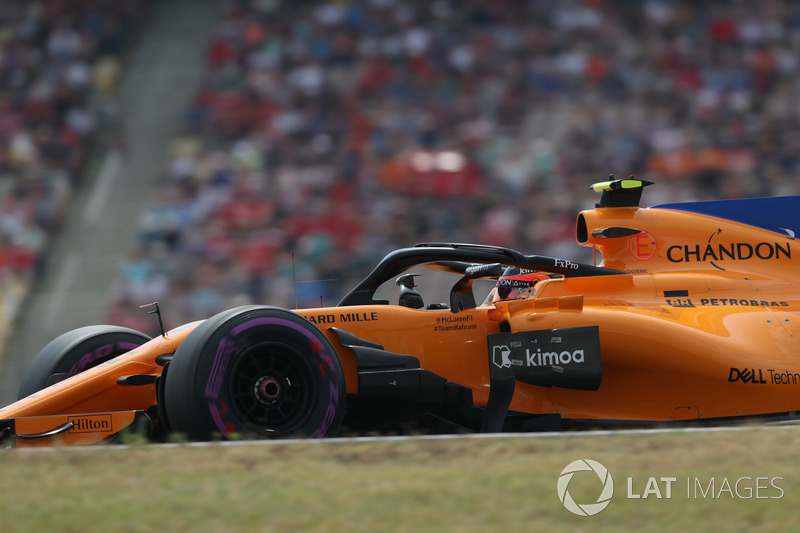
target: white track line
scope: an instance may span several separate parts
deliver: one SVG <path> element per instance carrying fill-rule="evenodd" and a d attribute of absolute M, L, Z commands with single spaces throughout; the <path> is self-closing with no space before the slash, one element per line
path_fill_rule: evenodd
<path fill-rule="evenodd" d="M 664 428 L 613 430 L 567 431 L 515 433 L 479 433 L 428 435 L 413 435 L 350 437 L 319 439 L 303 439 L 228 441 L 210 443 L 200 442 L 155 444 L 162 447 L 199 446 L 199 447 L 219 445 L 223 446 L 256 445 L 268 444 L 272 445 L 310 443 L 350 444 L 380 442 L 426 441 L 469 440 L 530 439 L 576 438 L 598 436 L 609 436 L 674 433 L 693 433 L 716 432 L 762 430 L 777 430 L 796 429 L 800 424 L 790 424 L 772 425 L 764 424 L 748 426 L 722 426 L 679 428 Z"/>

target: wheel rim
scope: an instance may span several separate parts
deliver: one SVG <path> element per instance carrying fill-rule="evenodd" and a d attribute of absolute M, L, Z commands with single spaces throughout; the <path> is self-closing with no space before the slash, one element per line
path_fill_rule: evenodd
<path fill-rule="evenodd" d="M 236 415 L 253 432 L 272 436 L 290 433 L 302 425 L 309 414 L 314 396 L 314 381 L 311 369 L 300 353 L 285 344 L 270 342 L 255 345 L 249 348 L 238 358 L 231 371 L 228 381 Z"/>

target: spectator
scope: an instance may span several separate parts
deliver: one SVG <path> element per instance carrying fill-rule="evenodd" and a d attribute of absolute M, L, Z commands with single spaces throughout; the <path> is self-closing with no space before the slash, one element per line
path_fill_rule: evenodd
<path fill-rule="evenodd" d="M 218 25 L 207 51 L 208 68 L 165 172 L 165 190 L 174 192 L 168 202 L 160 197 L 147 211 L 164 211 L 168 225 L 142 225 L 142 243 L 162 242 L 175 256 L 169 291 L 187 305 L 177 322 L 212 314 L 234 301 L 306 306 L 333 303 L 387 251 L 425 241 L 475 241 L 575 259 L 574 212 L 595 202 L 587 186 L 611 173 L 636 174 L 665 184 L 650 197 L 665 201 L 797 193 L 798 68 L 800 7 L 787 0 L 749 3 L 714 0 L 708 2 L 596 0 L 548 2 L 350 0 L 290 2 L 236 1 Z M 22 156 L 32 150 L 30 140 L 20 139 Z M 81 102 L 72 102 L 79 125 Z M 3 117 L 0 104 L 0 128 L 14 117 Z"/>
<path fill-rule="evenodd" d="M 4 295 L 0 305 L 0 342 L 44 265 L 49 237 L 61 221 L 74 187 L 80 182 L 91 153 L 98 144 L 100 129 L 108 124 L 109 99 L 113 96 L 124 52 L 148 13 L 148 2 L 135 0 L 66 2 L 62 0 L 4 0 L 0 5 L 0 288 Z"/>

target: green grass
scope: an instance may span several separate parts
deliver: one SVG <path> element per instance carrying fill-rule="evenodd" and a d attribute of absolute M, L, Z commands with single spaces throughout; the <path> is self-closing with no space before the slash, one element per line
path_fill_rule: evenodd
<path fill-rule="evenodd" d="M 586 435 L 536 439 L 514 438 L 342 443 L 326 442 L 198 447 L 183 444 L 172 447 L 137 446 L 43 451 L 10 450 L 0 453 L 2 472 L 0 514 L 3 531 L 163 531 L 167 532 L 312 531 L 453 531 L 464 532 L 573 531 L 787 531 L 796 527 L 796 508 L 800 500 L 800 428 L 775 431 L 756 429 L 707 433 L 666 433 L 623 435 Z M 591 458 L 605 465 L 614 478 L 615 495 L 609 507 L 594 517 L 578 517 L 568 512 L 557 499 L 556 482 L 563 467 L 580 458 Z M 687 498 L 686 479 L 699 478 L 705 487 L 713 477 L 719 487 L 725 477 L 732 483 L 744 476 L 783 477 L 776 482 L 784 492 L 781 499 L 739 499 L 723 493 L 721 498 Z M 633 477 L 632 492 L 642 494 L 650 477 L 677 477 L 671 499 L 627 499 L 627 477 Z M 579 503 L 588 503 L 599 494 L 600 481 L 583 472 L 570 483 L 570 492 Z M 781 495 L 767 480 L 762 496 Z"/>

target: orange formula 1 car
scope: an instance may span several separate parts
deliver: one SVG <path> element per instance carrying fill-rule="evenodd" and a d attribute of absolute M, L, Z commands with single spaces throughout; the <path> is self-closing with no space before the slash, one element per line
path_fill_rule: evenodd
<path fill-rule="evenodd" d="M 295 310 L 263 306 L 235 307 L 203 321 L 187 324 L 153 339 L 127 328 L 91 325 L 59 336 L 40 351 L 21 382 L 18 402 L 0 410 L 0 436 L 5 446 L 97 443 L 142 428 L 157 440 L 174 433 L 192 439 L 301 436 L 318 437 L 375 430 L 400 432 L 420 425 L 431 431 L 528 431 L 566 427 L 737 421 L 755 417 L 779 420 L 796 418 L 800 403 L 800 292 L 797 275 L 800 259 L 795 233 L 800 230 L 800 196 L 638 206 L 646 182 L 630 178 L 593 185 L 602 195 L 599 205 L 577 215 L 577 243 L 593 248 L 596 265 L 535 255 L 489 246 L 458 244 L 424 244 L 392 252 L 335 307 Z M 448 304 L 425 304 L 408 270 L 420 265 L 452 275 Z M 399 287 L 397 305 L 375 298 L 381 285 L 394 279 Z M 485 302 L 475 301 L 474 281 L 489 278 L 495 284 Z"/>

